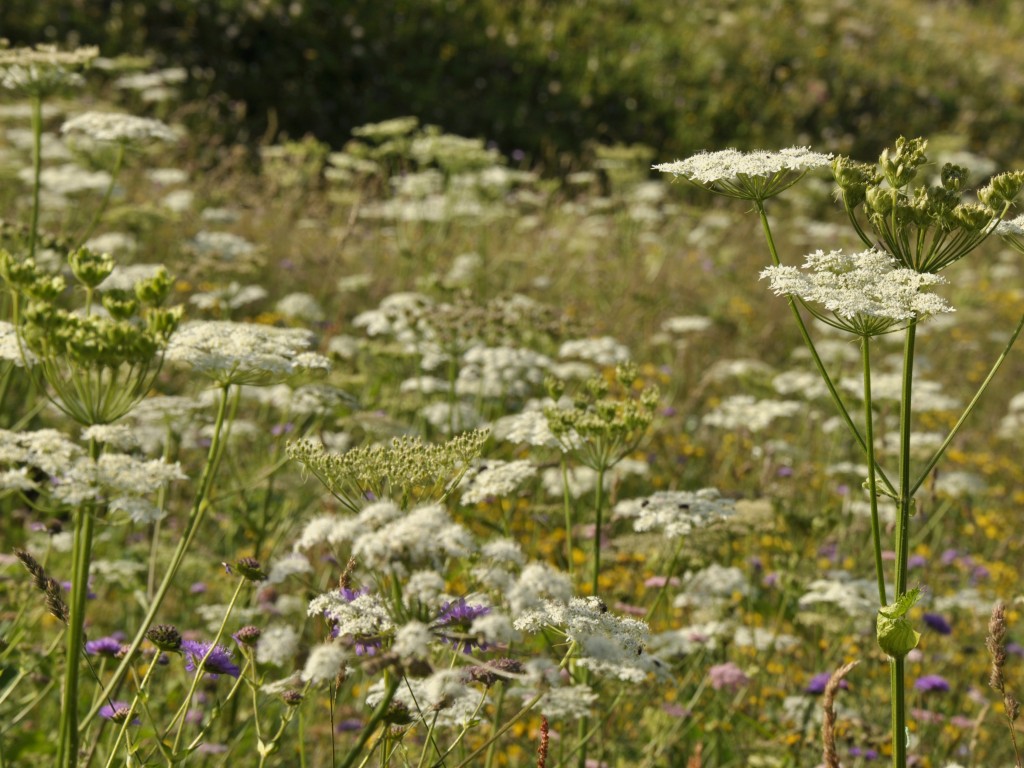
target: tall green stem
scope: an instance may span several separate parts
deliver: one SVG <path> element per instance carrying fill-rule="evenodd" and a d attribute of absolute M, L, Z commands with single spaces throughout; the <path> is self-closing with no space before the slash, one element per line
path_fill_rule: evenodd
<path fill-rule="evenodd" d="M 874 447 L 873 420 L 873 410 L 871 386 L 870 349 L 870 338 L 865 336 L 861 340 L 863 373 L 865 436 L 868 471 L 868 487 L 877 583 L 878 587 L 880 607 L 887 604 L 882 552 L 880 525 L 878 509 L 878 497 Z"/>
<path fill-rule="evenodd" d="M 819 356 L 795 301 L 790 295 L 787 300 L 805 344 L 819 373 L 822 378 L 839 413 L 862 450 L 867 452 L 867 445 L 865 439 L 855 425 L 822 361 Z M 756 200 L 755 204 L 759 214 L 773 264 L 779 266 L 780 262 L 765 209 L 762 201 Z M 881 479 L 887 490 L 894 494 L 896 490 L 880 467 L 876 467 L 877 476 Z"/>
<path fill-rule="evenodd" d="M 30 226 L 29 257 L 34 259 L 38 235 L 38 226 L 40 210 L 41 169 L 42 157 L 41 147 L 42 125 L 42 97 L 39 93 L 32 97 L 31 127 L 33 135 L 33 201 Z"/>
<path fill-rule="evenodd" d="M 79 239 L 79 246 L 90 238 L 99 224 L 103 214 L 108 206 L 120 172 L 122 167 L 126 150 L 124 142 L 119 142 L 117 152 L 113 169 L 111 171 L 111 178 L 100 204 L 83 235 Z"/>
<path fill-rule="evenodd" d="M 388 710 L 399 685 L 400 678 L 393 675 L 387 681 L 384 695 L 371 715 L 370 719 L 361 731 L 359 739 L 349 752 L 345 760 L 339 768 L 351 768 L 374 732 L 382 721 Z"/>
<path fill-rule="evenodd" d="M 601 531 L 603 519 L 603 489 L 606 467 L 602 461 L 597 470 L 595 496 L 595 527 L 594 562 L 592 578 L 592 595 L 599 596 L 599 581 L 601 561 Z"/>
<path fill-rule="evenodd" d="M 66 638 L 66 668 L 60 719 L 60 742 L 57 766 L 74 768 L 78 765 L 79 737 L 78 706 L 79 702 L 79 676 L 82 650 L 84 646 L 84 628 L 86 607 L 89 589 L 88 585 L 92 543 L 95 522 L 93 505 L 83 503 L 75 512 L 72 555 L 72 580 L 70 602 L 70 614 Z M 90 459 L 95 462 L 101 451 L 101 445 L 91 438 L 89 448 Z"/>
<path fill-rule="evenodd" d="M 566 549 L 567 569 L 571 583 L 575 583 L 573 577 L 574 569 L 572 535 L 572 528 L 573 524 L 572 517 L 571 498 L 569 485 L 568 466 L 567 455 L 563 452 L 561 456 L 561 467 L 563 490 L 563 504 L 565 520 Z"/>
<path fill-rule="evenodd" d="M 912 502 L 910 468 L 910 441 L 912 420 L 911 415 L 914 355 L 916 335 L 916 323 L 911 323 L 907 328 L 904 352 L 900 418 L 899 486 L 896 537 L 895 599 L 899 599 L 907 590 L 907 576 L 909 552 L 909 521 Z M 907 760 L 906 737 L 905 664 L 903 657 L 891 659 L 892 736 L 893 768 L 906 768 Z"/>
<path fill-rule="evenodd" d="M 207 496 L 215 474 L 216 463 L 221 451 L 222 434 L 226 418 L 230 384 L 225 384 L 222 388 L 212 439 L 195 498 L 181 538 L 166 572 L 127 652 L 99 698 L 99 703 L 93 707 L 82 721 L 80 727 L 84 728 L 97 715 L 102 702 L 112 697 L 131 664 L 132 659 L 144 640 L 145 634 L 154 621 L 163 601 L 208 509 Z"/>

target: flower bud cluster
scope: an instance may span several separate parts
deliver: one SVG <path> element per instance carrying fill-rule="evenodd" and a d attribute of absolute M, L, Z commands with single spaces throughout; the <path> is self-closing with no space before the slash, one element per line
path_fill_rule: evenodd
<path fill-rule="evenodd" d="M 627 363 L 616 367 L 616 381 L 620 391 L 618 396 L 610 396 L 608 382 L 600 377 L 590 378 L 572 398 L 572 405 L 568 407 L 552 406 L 544 410 L 551 431 L 559 442 L 568 450 L 574 451 L 584 465 L 596 470 L 609 468 L 634 450 L 653 420 L 659 397 L 658 388 L 648 387 L 637 395 L 633 391 L 633 385 L 639 375 L 635 364 Z M 551 397 L 557 402 L 563 396 L 564 386 L 561 382 L 548 381 Z"/>
<path fill-rule="evenodd" d="M 322 444 L 307 440 L 291 441 L 287 447 L 288 456 L 297 461 L 318 478 L 334 496 L 352 511 L 358 511 L 370 500 L 389 499 L 405 510 L 412 504 L 443 500 L 460 481 L 474 459 L 478 457 L 489 434 L 486 430 L 476 430 L 459 435 L 444 443 L 426 443 L 417 437 L 396 438 L 390 443 L 359 447 L 342 454 L 329 453 Z"/>
<path fill-rule="evenodd" d="M 83 310 L 69 310 L 61 306 L 67 287 L 63 276 L 43 272 L 32 259 L 18 261 L 8 252 L 0 249 L 0 275 L 14 296 L 19 310 L 16 330 L 25 354 L 29 353 L 39 360 L 36 369 L 54 391 L 56 404 L 83 424 L 106 424 L 126 414 L 147 391 L 162 363 L 163 353 L 182 316 L 182 307 L 166 308 L 161 306 L 170 292 L 171 280 L 165 270 L 136 284 L 134 292 L 120 291 L 105 292 L 100 299 L 106 313 L 94 313 L 92 301 L 97 288 L 115 268 L 109 254 L 97 254 L 83 248 L 70 252 L 68 260 L 71 273 L 86 291 L 86 304 Z"/>
<path fill-rule="evenodd" d="M 866 245 L 875 245 L 862 228 L 854 213 L 860 208 L 881 245 L 898 260 L 901 266 L 923 273 L 935 273 L 965 256 L 981 244 L 1005 215 L 1024 185 L 1024 172 L 1003 173 L 992 178 L 988 185 L 977 191 L 978 203 L 963 200 L 969 175 L 966 168 L 946 163 L 941 170 L 939 185 L 913 185 L 919 171 L 928 161 L 926 154 L 927 142 L 921 138 L 907 139 L 901 137 L 893 147 L 883 151 L 876 166 L 856 162 L 841 156 L 832 161 L 832 171 L 848 214 Z"/>

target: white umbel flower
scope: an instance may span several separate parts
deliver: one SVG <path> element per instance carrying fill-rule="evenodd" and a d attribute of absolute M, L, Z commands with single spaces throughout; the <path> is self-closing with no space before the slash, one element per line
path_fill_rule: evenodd
<path fill-rule="evenodd" d="M 274 625 L 264 629 L 257 642 L 256 651 L 256 660 L 258 664 L 270 664 L 275 666 L 287 668 L 291 663 L 297 651 L 300 637 L 298 632 L 289 625 Z"/>
<path fill-rule="evenodd" d="M 344 648 L 339 643 L 327 642 L 314 647 L 311 651 L 301 675 L 302 680 L 315 684 L 327 682 L 333 682 L 344 666 L 347 654 Z"/>
<path fill-rule="evenodd" d="M 822 304 L 832 316 L 824 315 L 813 307 L 808 307 L 815 316 L 832 326 L 861 335 L 874 335 L 885 332 L 906 321 L 955 311 L 941 296 L 921 291 L 924 287 L 947 283 L 941 276 L 900 267 L 888 253 L 873 248 L 854 254 L 846 254 L 839 250 L 826 253 L 820 250 L 806 256 L 802 268 L 779 265 L 765 268 L 759 277 L 769 280 L 771 289 L 776 295 L 794 296 L 806 302 Z"/>
<path fill-rule="evenodd" d="M 93 141 L 126 143 L 154 141 L 174 142 L 179 137 L 171 128 L 159 120 L 120 113 L 107 113 L 90 111 L 79 115 L 65 122 L 60 129 L 63 136 L 81 136 Z"/>
<path fill-rule="evenodd" d="M 730 149 L 713 152 L 702 152 L 687 159 L 653 166 L 655 170 L 707 184 L 733 179 L 742 176 L 772 177 L 781 172 L 794 171 L 800 172 L 830 164 L 833 155 L 813 152 L 807 147 L 793 147 L 777 151 L 762 150 L 747 152 Z"/>
<path fill-rule="evenodd" d="M 313 341 L 313 334 L 307 330 L 295 328 L 281 328 L 251 323 L 240 323 L 224 321 L 192 321 L 181 326 L 171 339 L 165 357 L 169 360 L 187 363 L 220 384 L 240 384 L 265 385 L 278 382 L 294 374 L 311 370 L 329 370 L 330 362 L 321 355 L 306 351 Z"/>
<path fill-rule="evenodd" d="M 657 531 L 667 538 L 671 539 L 686 535 L 695 529 L 726 518 L 735 512 L 734 500 L 722 498 L 717 489 L 707 488 L 696 491 L 659 491 L 645 498 L 623 500 L 614 507 L 614 514 L 618 517 L 634 518 L 634 530 L 641 532 Z"/>

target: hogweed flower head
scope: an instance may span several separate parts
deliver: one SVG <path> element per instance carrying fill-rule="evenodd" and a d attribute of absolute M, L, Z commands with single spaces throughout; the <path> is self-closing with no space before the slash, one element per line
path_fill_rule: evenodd
<path fill-rule="evenodd" d="M 865 337 L 886 333 L 931 315 L 955 311 L 942 297 L 920 290 L 928 286 L 947 283 L 941 276 L 901 267 L 888 253 L 873 249 L 853 254 L 846 254 L 839 250 L 826 253 L 820 250 L 806 256 L 802 268 L 782 265 L 766 267 L 759 277 L 769 280 L 771 290 L 777 295 L 788 295 L 800 299 L 811 313 L 828 325 Z M 826 313 L 811 304 L 823 304 Z"/>
<path fill-rule="evenodd" d="M 81 114 L 66 121 L 60 129 L 63 136 L 82 137 L 92 141 L 123 144 L 139 144 L 151 141 L 174 142 L 177 138 L 176 132 L 159 120 L 120 113 L 107 113 L 90 111 Z"/>
<path fill-rule="evenodd" d="M 814 152 L 805 147 L 793 147 L 782 150 L 742 152 L 734 149 L 700 153 L 687 159 L 653 166 L 654 170 L 673 174 L 715 193 L 739 199 L 763 201 L 780 193 L 797 183 L 809 170 L 829 165 L 833 156 Z"/>
<path fill-rule="evenodd" d="M 226 321 L 193 321 L 183 325 L 171 339 L 167 352 L 167 359 L 188 364 L 196 370 L 224 387 L 231 384 L 264 385 L 278 383 L 296 374 L 316 370 L 329 370 L 330 362 L 321 355 L 307 351 L 313 340 L 313 334 L 307 330 L 295 328 L 282 328 L 252 323 L 242 323 Z"/>

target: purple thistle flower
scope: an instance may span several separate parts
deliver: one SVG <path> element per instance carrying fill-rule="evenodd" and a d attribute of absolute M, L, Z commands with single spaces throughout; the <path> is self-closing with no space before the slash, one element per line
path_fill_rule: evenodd
<path fill-rule="evenodd" d="M 949 682 L 939 675 L 924 675 L 916 680 L 913 687 L 916 690 L 924 692 L 948 692 L 950 688 Z"/>
<path fill-rule="evenodd" d="M 447 602 L 442 605 L 440 614 L 435 621 L 435 627 L 444 627 L 455 632 L 464 634 L 468 632 L 474 619 L 490 613 L 492 608 L 482 605 L 468 605 L 463 597 L 453 602 Z M 460 649 L 465 653 L 470 653 L 474 647 L 485 650 L 487 646 L 476 639 L 464 637 L 450 637 L 442 633 L 442 637 L 456 649 Z"/>
<path fill-rule="evenodd" d="M 203 670 L 212 677 L 222 674 L 226 674 L 237 678 L 241 670 L 231 659 L 231 651 L 223 646 L 214 646 L 211 652 L 211 643 L 192 640 L 183 640 L 181 650 L 185 657 L 186 670 L 192 672 L 196 670 L 198 664 L 202 662 Z M 209 653 L 205 661 L 201 660 Z"/>
<path fill-rule="evenodd" d="M 823 672 L 813 676 L 808 682 L 804 689 L 805 693 L 817 695 L 823 694 L 831 675 L 829 672 Z M 845 689 L 849 688 L 847 681 L 842 679 L 839 685 L 840 688 Z"/>
<path fill-rule="evenodd" d="M 924 623 L 930 628 L 942 635 L 950 635 L 952 632 L 952 628 L 948 621 L 940 614 L 929 613 L 925 612 L 923 616 Z"/>
<path fill-rule="evenodd" d="M 112 636 L 108 636 L 85 642 L 85 649 L 87 654 L 101 656 L 114 657 L 120 652 L 122 644 L 119 638 Z"/>

